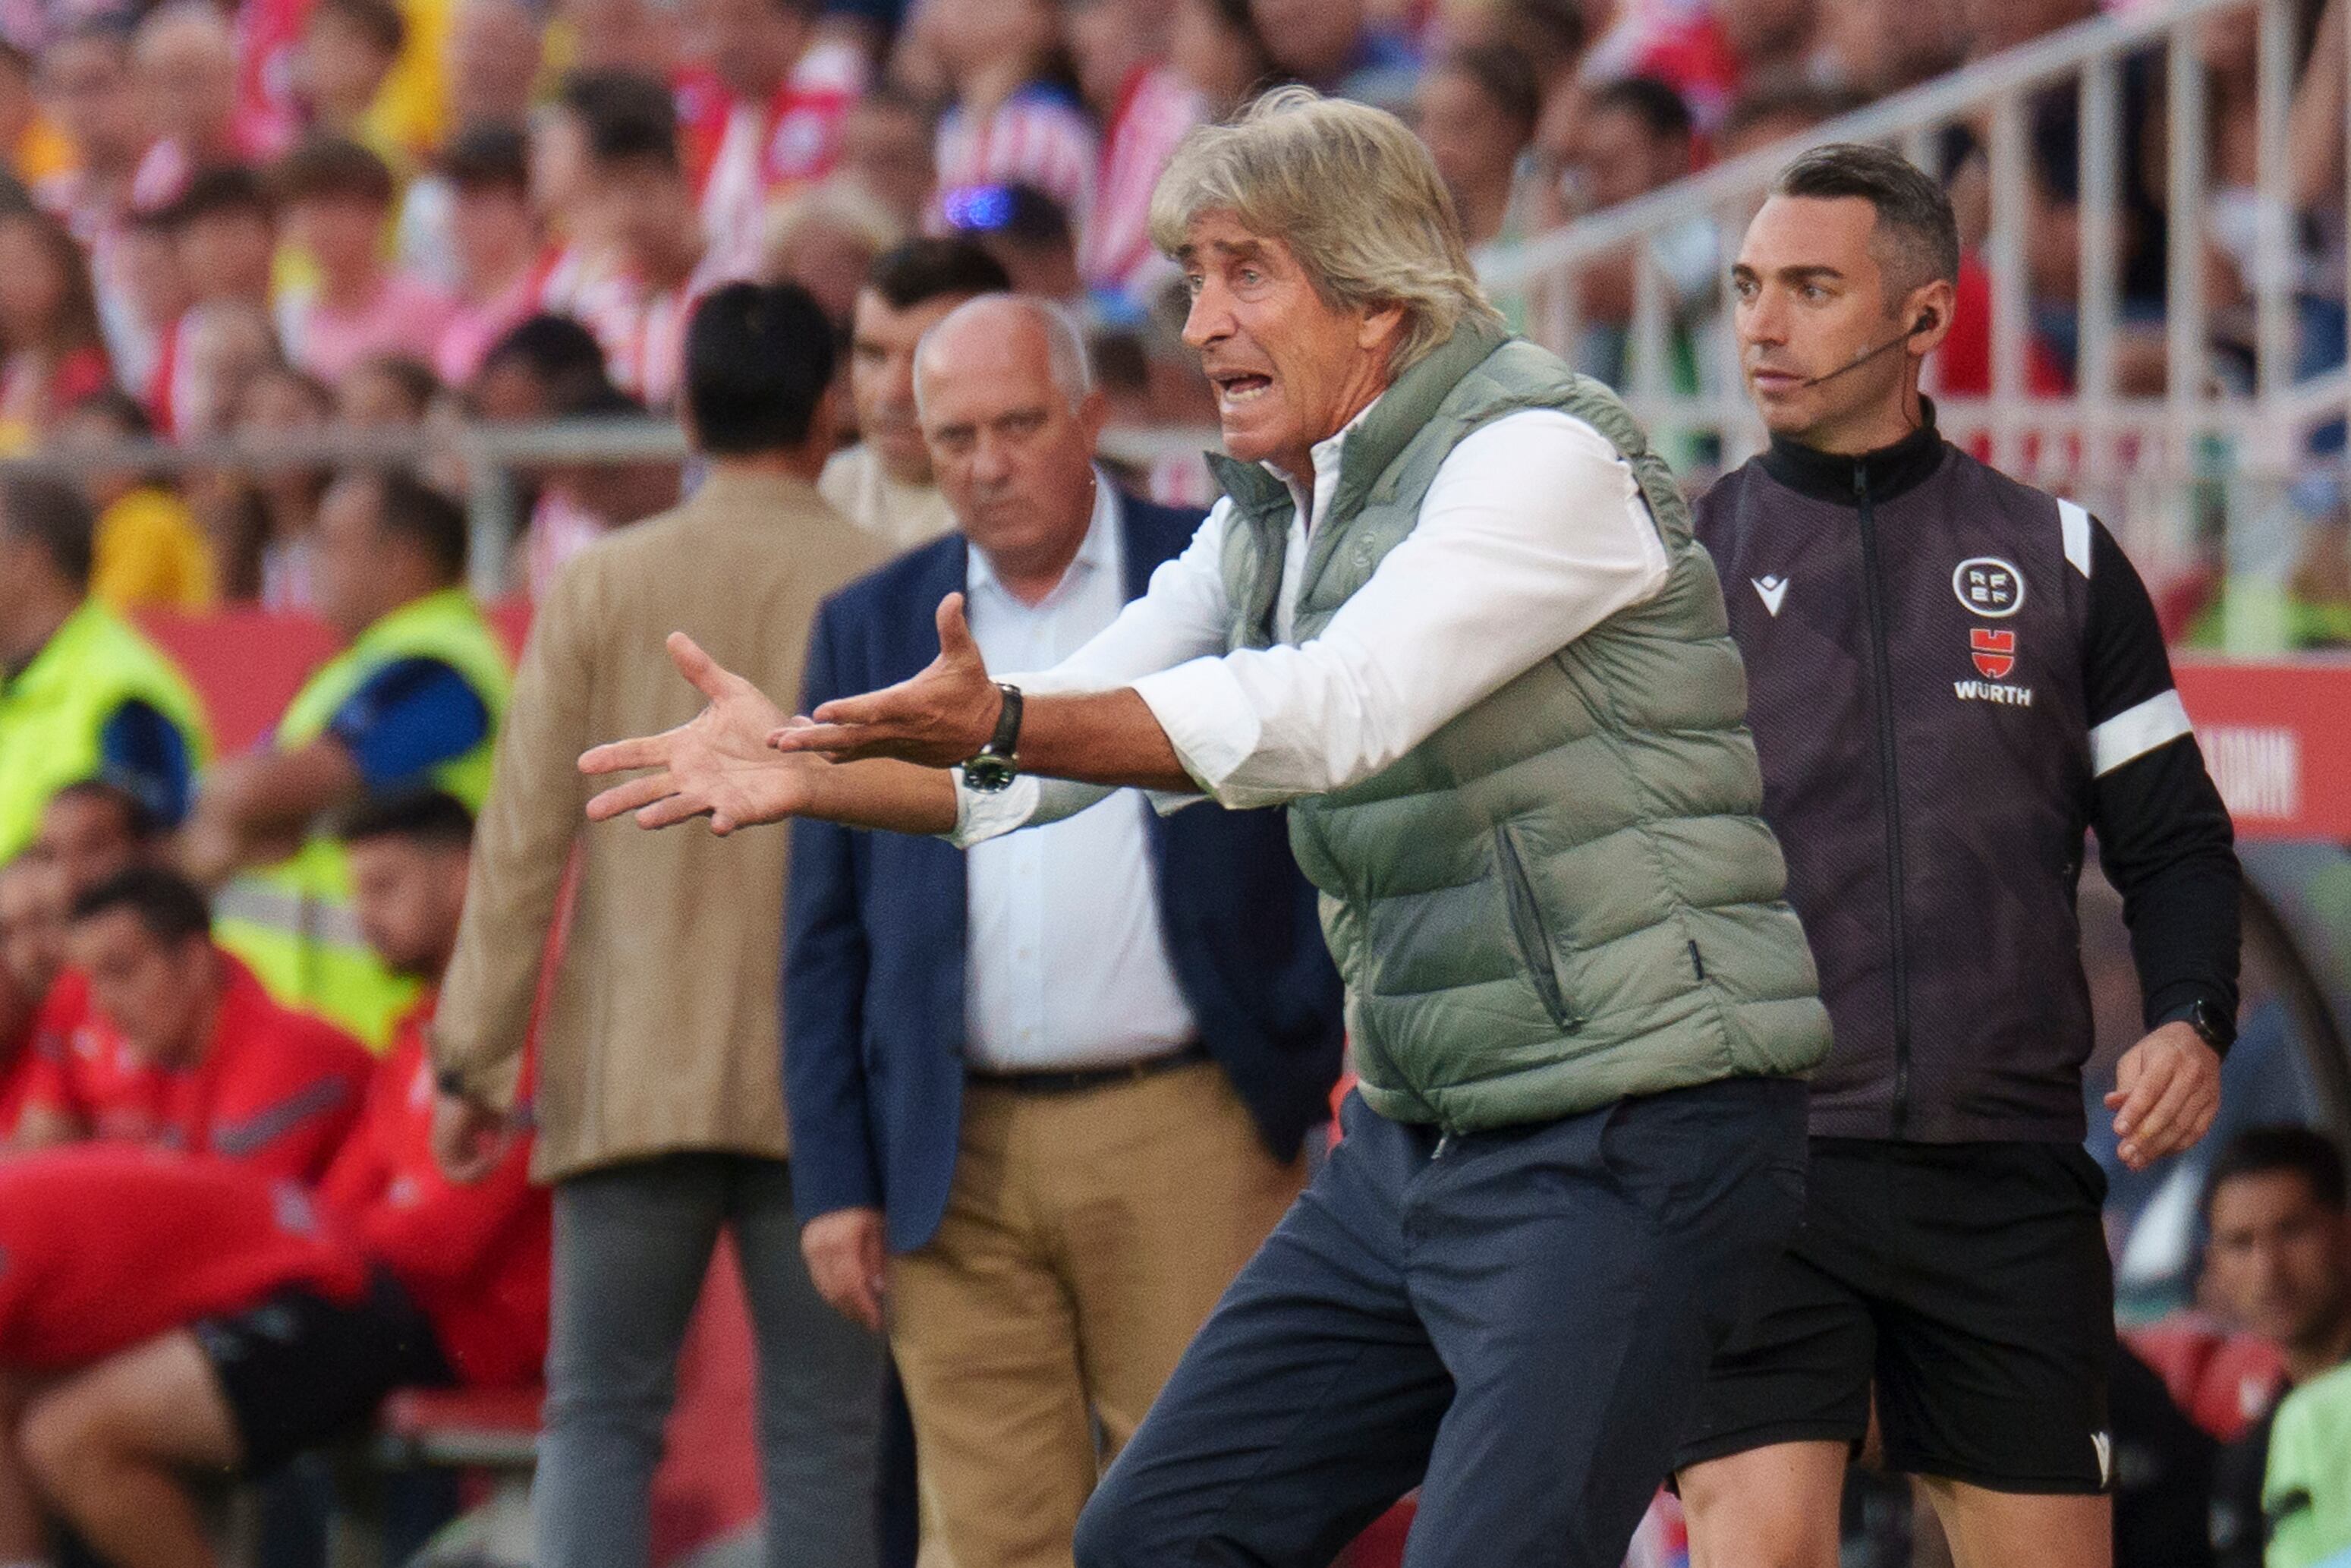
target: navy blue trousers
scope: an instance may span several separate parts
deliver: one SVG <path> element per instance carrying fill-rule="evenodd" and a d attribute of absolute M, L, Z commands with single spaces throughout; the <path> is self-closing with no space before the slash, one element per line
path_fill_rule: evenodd
<path fill-rule="evenodd" d="M 1422 1488 L 1405 1568 L 1615 1568 L 1670 1460 L 1713 1351 L 1739 1320 L 1749 1283 L 1792 1235 L 1802 1206 L 1805 1086 L 1793 1079 L 1739 1079 L 1625 1102 L 1582 1116 L 1455 1137 L 1382 1118 L 1351 1095 L 1342 1111 L 1345 1138 L 1215 1311 L 1084 1511 L 1075 1543 L 1079 1568 L 1320 1568 L 1415 1484 Z"/>

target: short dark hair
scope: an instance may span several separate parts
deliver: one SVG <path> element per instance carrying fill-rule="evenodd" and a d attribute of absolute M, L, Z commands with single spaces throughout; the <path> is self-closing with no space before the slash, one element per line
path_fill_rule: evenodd
<path fill-rule="evenodd" d="M 628 164 L 650 164 L 674 172 L 682 169 L 683 164 L 674 121 L 656 121 L 628 115 L 587 121 L 587 154 L 591 164 L 603 167 Z"/>
<path fill-rule="evenodd" d="M 440 171 L 455 190 L 465 193 L 507 192 L 527 198 L 528 188 L 528 139 L 518 128 L 499 123 L 473 126 L 457 133 L 444 150 L 439 162 Z"/>
<path fill-rule="evenodd" d="M 1885 263 L 1907 279 L 1887 301 L 1889 311 L 1898 309 L 1900 295 L 1933 279 L 1957 283 L 1961 253 L 1951 200 L 1938 183 L 1901 155 L 1874 144 L 1826 143 L 1802 153 L 1783 169 L 1771 186 L 1774 195 L 1822 199 L 1857 198 L 1869 202 L 1876 212 L 1876 236 L 1885 244 Z"/>
<path fill-rule="evenodd" d="M 0 468 L 0 534 L 32 542 L 46 554 L 60 576 L 77 588 L 87 591 L 93 570 L 95 521 L 90 505 L 76 487 L 55 476 L 9 465 Z"/>
<path fill-rule="evenodd" d="M 1468 77 L 1510 120 L 1530 136 L 1541 111 L 1541 85 L 1532 63 L 1521 49 L 1508 43 L 1489 42 L 1458 47 L 1445 59 L 1442 68 Z"/>
<path fill-rule="evenodd" d="M 279 161 L 272 175 L 281 202 L 290 204 L 309 201 L 356 198 L 388 208 L 394 198 L 395 183 L 391 170 L 380 154 L 352 139 L 316 133 L 305 139 Z"/>
<path fill-rule="evenodd" d="M 154 866 L 132 866 L 85 890 L 71 902 L 69 919 L 78 924 L 120 908 L 130 908 L 147 933 L 160 942 L 175 945 L 209 936 L 212 915 L 204 893 L 192 882 L 175 872 Z"/>
<path fill-rule="evenodd" d="M 425 483 L 405 467 L 395 465 L 352 470 L 341 476 L 371 485 L 375 489 L 380 507 L 378 525 L 386 534 L 402 538 L 422 549 L 440 583 L 452 586 L 463 578 L 466 565 L 470 533 L 466 514 L 457 502 Z"/>
<path fill-rule="evenodd" d="M 559 103 L 585 122 L 608 118 L 632 118 L 675 120 L 676 103 L 670 88 L 654 76 L 624 68 L 601 68 L 570 71 L 559 87 Z"/>
<path fill-rule="evenodd" d="M 654 78 L 627 69 L 610 68 L 576 72 L 567 78 L 559 95 L 562 108 L 580 120 L 589 158 L 600 163 L 647 158 L 665 162 L 670 167 L 680 167 L 676 130 L 676 103 L 670 89 Z"/>
<path fill-rule="evenodd" d="M 943 298 L 1010 292 L 1010 279 L 1003 266 L 977 243 L 966 238 L 925 236 L 910 239 L 882 253 L 874 261 L 868 282 L 893 309 L 903 310 Z"/>
<path fill-rule="evenodd" d="M 407 27 L 401 9 L 390 0 L 319 0 L 310 18 L 331 16 L 348 22 L 384 55 L 397 57 L 406 41 Z"/>
<path fill-rule="evenodd" d="M 2246 1128 L 2232 1135 L 2222 1147 L 2207 1175 L 2201 1196 L 2201 1212 L 2209 1223 L 2214 1199 L 2223 1183 L 2235 1178 L 2271 1174 L 2292 1174 L 2303 1177 L 2314 1199 L 2329 1211 L 2340 1214 L 2347 1209 L 2346 1178 L 2344 1156 L 2332 1140 L 2310 1127 L 2294 1124 L 2273 1124 Z"/>
<path fill-rule="evenodd" d="M 245 216 L 266 225 L 275 220 L 275 206 L 269 186 L 254 169 L 242 164 L 218 164 L 195 171 L 180 194 L 154 214 L 164 229 L 176 231 L 202 219 L 222 216 Z"/>
<path fill-rule="evenodd" d="M 475 824 L 475 815 L 459 799 L 443 789 L 423 788 L 364 796 L 336 814 L 335 837 L 345 845 L 389 838 L 403 839 L 425 847 L 462 850 L 471 845 Z"/>
<path fill-rule="evenodd" d="M 541 314 L 527 318 L 500 337 L 483 358 L 483 370 L 508 361 L 517 362 L 544 389 L 550 405 L 559 405 L 611 384 L 603 350 L 592 333 L 578 320 L 566 316 Z"/>
<path fill-rule="evenodd" d="M 104 777 L 91 777 L 70 782 L 50 795 L 49 805 L 65 800 L 92 800 L 113 810 L 120 815 L 125 834 L 136 842 L 146 843 L 159 836 L 167 825 L 155 810 L 131 789 Z"/>
<path fill-rule="evenodd" d="M 831 328 L 808 291 L 793 284 L 757 285 L 740 281 L 719 288 L 701 301 L 688 325 L 684 350 L 683 401 L 700 446 L 714 455 L 740 455 L 795 448 L 807 441 L 819 404 L 831 379 L 834 359 Z"/>
<path fill-rule="evenodd" d="M 1594 91 L 1586 113 L 1594 114 L 1605 111 L 1624 112 L 1636 118 L 1654 140 L 1664 141 L 1687 138 L 1693 134 L 1694 121 L 1688 105 L 1675 88 L 1661 79 L 1646 76 L 1633 76 L 1610 82 Z"/>

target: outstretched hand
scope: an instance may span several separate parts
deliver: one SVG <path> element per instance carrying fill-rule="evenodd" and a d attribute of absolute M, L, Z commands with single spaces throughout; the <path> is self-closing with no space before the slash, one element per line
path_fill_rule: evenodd
<path fill-rule="evenodd" d="M 958 765 L 979 754 L 991 737 L 1003 703 L 967 622 L 964 595 L 953 592 L 942 600 L 935 616 L 941 651 L 932 664 L 910 679 L 870 694 L 829 702 L 817 708 L 812 718 L 772 725 L 765 739 L 776 752 L 820 754 L 838 761 L 888 758 L 941 769 Z"/>
<path fill-rule="evenodd" d="M 768 738 L 794 721 L 747 681 L 722 667 L 684 632 L 673 632 L 665 644 L 680 673 L 710 700 L 695 719 L 664 733 L 598 746 L 580 758 L 580 771 L 590 776 L 651 768 L 645 775 L 603 790 L 588 803 L 587 816 L 600 823 L 632 810 L 639 826 L 653 830 L 707 814 L 713 832 L 724 835 L 738 828 L 782 820 L 794 814 L 805 801 L 808 772 L 826 766 L 821 758 L 779 756 Z"/>

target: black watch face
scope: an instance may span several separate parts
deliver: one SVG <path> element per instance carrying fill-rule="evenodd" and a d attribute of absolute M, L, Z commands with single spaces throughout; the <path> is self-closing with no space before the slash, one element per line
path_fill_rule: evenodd
<path fill-rule="evenodd" d="M 989 793 L 998 792 L 1008 787 L 1018 775 L 1018 765 L 1012 758 L 984 753 L 961 765 L 965 783 L 974 790 Z"/>

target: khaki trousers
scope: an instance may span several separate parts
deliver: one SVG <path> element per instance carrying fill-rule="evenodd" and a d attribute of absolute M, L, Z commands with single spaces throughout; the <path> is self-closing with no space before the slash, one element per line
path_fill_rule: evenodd
<path fill-rule="evenodd" d="M 1280 1165 L 1265 1151 L 1245 1106 L 1220 1069 L 1204 1062 L 1123 1084 L 1065 1094 L 1022 1094 L 976 1079 L 966 1085 L 956 1168 L 941 1228 L 925 1247 L 893 1260 L 889 1273 L 890 1337 L 912 1413 L 924 1498 L 956 1568 L 1070 1568 L 1075 1521 L 1104 1468 L 1134 1430 L 1201 1322 L 1303 1186 L 1304 1158 Z"/>

